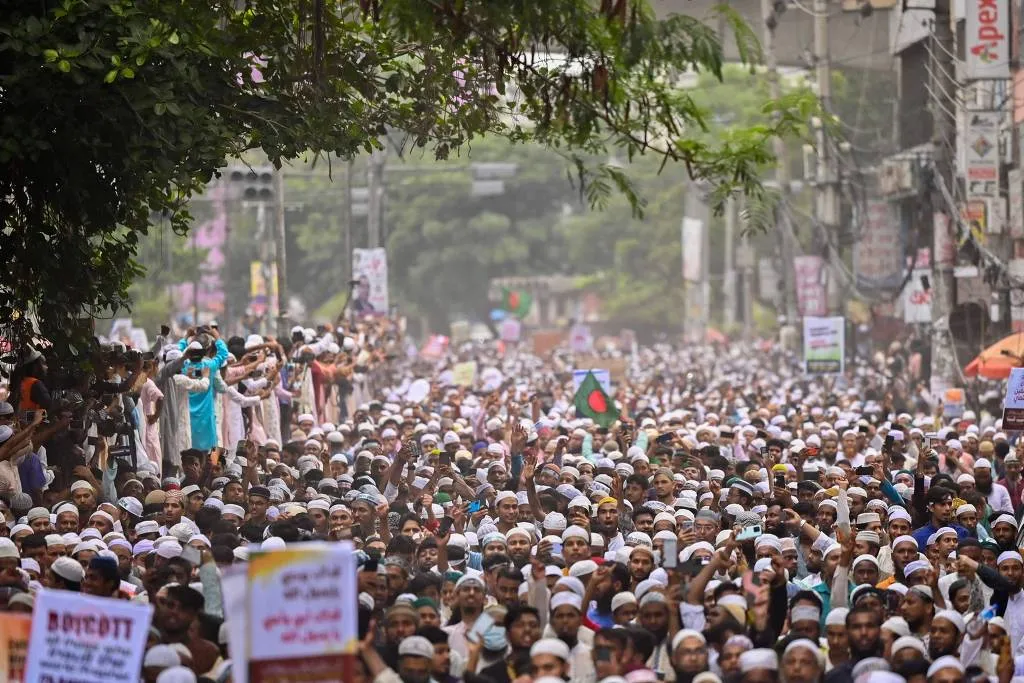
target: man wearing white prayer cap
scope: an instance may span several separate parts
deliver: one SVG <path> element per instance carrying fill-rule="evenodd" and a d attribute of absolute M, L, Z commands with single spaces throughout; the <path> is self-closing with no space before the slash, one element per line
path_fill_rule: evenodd
<path fill-rule="evenodd" d="M 933 618 L 929 632 L 928 650 L 930 658 L 934 661 L 945 655 L 955 655 L 960 651 L 960 647 L 966 628 L 965 620 L 957 611 L 947 609 L 937 610 Z"/>
<path fill-rule="evenodd" d="M 775 683 L 778 679 L 779 659 L 776 651 L 766 648 L 757 648 L 745 652 L 740 655 L 739 664 L 744 683 Z"/>
<path fill-rule="evenodd" d="M 701 632 L 691 629 L 682 629 L 672 639 L 672 653 L 671 657 L 672 667 L 675 672 L 677 681 L 691 679 L 698 673 L 708 670 L 708 647 L 705 637 Z"/>
<path fill-rule="evenodd" d="M 963 676 L 965 669 L 959 658 L 947 655 L 937 659 L 932 663 L 927 672 L 927 676 L 929 683 L 958 683 L 963 680 Z"/>
<path fill-rule="evenodd" d="M 560 639 L 550 638 L 543 638 L 534 643 L 530 650 L 530 656 L 534 678 L 549 676 L 564 680 L 568 679 L 570 666 L 570 647 Z"/>
<path fill-rule="evenodd" d="M 783 679 L 788 683 L 815 683 L 820 680 L 824 666 L 824 660 L 821 650 L 816 641 L 803 638 L 797 638 L 789 643 L 784 650 L 781 660 L 781 671 Z"/>

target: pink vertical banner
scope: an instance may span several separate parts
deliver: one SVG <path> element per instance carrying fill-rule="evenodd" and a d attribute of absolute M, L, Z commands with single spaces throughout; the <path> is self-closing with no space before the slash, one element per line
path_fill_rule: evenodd
<path fill-rule="evenodd" d="M 796 292 L 798 312 L 802 316 L 824 316 L 827 312 L 827 299 L 826 288 L 823 278 L 824 262 L 822 257 L 814 255 L 795 256 L 794 263 Z"/>

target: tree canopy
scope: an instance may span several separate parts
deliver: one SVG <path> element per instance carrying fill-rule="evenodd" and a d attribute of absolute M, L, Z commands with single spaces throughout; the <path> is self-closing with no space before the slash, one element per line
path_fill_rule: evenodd
<path fill-rule="evenodd" d="M 708 115 L 687 92 L 672 86 L 673 75 L 691 70 L 721 78 L 722 51 L 716 32 L 701 17 L 677 16 L 657 21 L 645 0 L 601 0 L 555 0 L 539 3 L 474 0 L 362 0 L 355 2 L 196 0 L 50 0 L 12 5 L 0 20 L 0 127 L 0 212 L 4 225 L 0 242 L 8 263 L 0 282 L 0 314 L 6 336 L 19 341 L 36 332 L 67 349 L 80 316 L 127 305 L 129 284 L 142 273 L 135 259 L 140 239 L 149 229 L 152 215 L 165 215 L 178 233 L 188 230 L 187 199 L 206 185 L 230 158 L 259 147 L 275 165 L 303 153 L 330 153 L 343 159 L 376 148 L 387 131 L 404 131 L 410 146 L 428 147 L 442 159 L 484 133 L 547 146 L 572 160 L 593 204 L 602 205 L 612 190 L 622 191 L 638 209 L 642 203 L 619 168 L 600 162 L 613 150 L 627 160 L 643 154 L 683 164 L 692 176 L 712 179 L 720 192 L 758 192 L 757 168 L 770 158 L 770 140 L 800 128 L 813 104 L 807 99 L 785 98 L 764 107 L 762 121 L 712 139 L 695 133 L 708 127 Z M 735 14 L 723 10 L 740 49 L 753 62 L 759 57 L 753 33 Z"/>

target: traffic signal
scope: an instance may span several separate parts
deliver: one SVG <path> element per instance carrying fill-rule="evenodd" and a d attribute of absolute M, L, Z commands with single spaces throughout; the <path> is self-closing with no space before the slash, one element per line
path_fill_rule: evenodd
<path fill-rule="evenodd" d="M 232 185 L 238 190 L 240 198 L 244 200 L 268 202 L 274 200 L 274 169 L 270 166 L 238 166 L 229 168 L 228 177 Z"/>

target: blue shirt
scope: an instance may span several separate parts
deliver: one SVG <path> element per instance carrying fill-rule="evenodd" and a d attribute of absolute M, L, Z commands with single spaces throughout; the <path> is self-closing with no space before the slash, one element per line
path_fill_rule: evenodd
<path fill-rule="evenodd" d="M 934 527 L 930 521 L 926 525 L 912 531 L 912 537 L 918 542 L 918 547 L 923 551 L 927 546 L 927 539 L 941 527 Z M 970 532 L 965 528 L 956 524 L 951 523 L 943 526 L 947 526 L 957 531 L 958 540 L 962 540 L 971 536 Z"/>
<path fill-rule="evenodd" d="M 603 614 L 598 611 L 596 602 L 592 602 L 587 611 L 587 617 L 588 619 L 602 628 L 612 628 L 615 624 L 612 613 Z"/>
<path fill-rule="evenodd" d="M 216 354 L 213 358 L 205 357 L 200 362 L 185 361 L 182 367 L 182 374 L 189 374 L 192 368 L 208 368 L 211 378 L 208 389 L 204 392 L 190 393 L 189 398 L 190 417 L 192 441 L 192 448 L 200 450 L 210 450 L 218 445 L 215 409 L 214 383 L 211 376 L 218 371 L 226 361 L 229 353 L 226 344 L 220 339 L 215 339 Z M 187 340 L 182 340 L 178 346 L 183 350 L 187 347 Z"/>
<path fill-rule="evenodd" d="M 42 490 L 46 484 L 46 480 L 41 462 L 37 454 L 33 452 L 26 456 L 18 466 L 19 476 L 21 482 L 22 490 L 27 493 Z"/>

